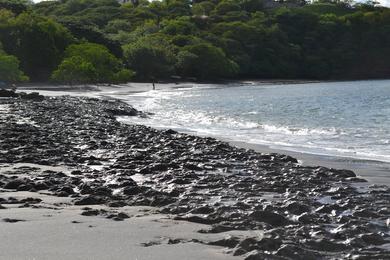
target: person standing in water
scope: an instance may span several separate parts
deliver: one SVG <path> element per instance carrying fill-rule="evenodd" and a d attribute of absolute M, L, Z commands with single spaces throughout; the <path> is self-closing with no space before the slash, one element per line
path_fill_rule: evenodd
<path fill-rule="evenodd" d="M 152 81 L 152 89 L 155 90 L 156 90 L 155 85 L 155 78 L 153 77 L 151 77 Z"/>

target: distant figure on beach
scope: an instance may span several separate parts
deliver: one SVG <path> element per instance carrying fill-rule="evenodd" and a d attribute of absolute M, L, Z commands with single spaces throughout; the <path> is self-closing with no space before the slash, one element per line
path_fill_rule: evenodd
<path fill-rule="evenodd" d="M 155 83 L 156 80 L 154 76 L 152 78 L 151 76 L 152 85 L 152 89 L 155 90 L 156 90 Z"/>

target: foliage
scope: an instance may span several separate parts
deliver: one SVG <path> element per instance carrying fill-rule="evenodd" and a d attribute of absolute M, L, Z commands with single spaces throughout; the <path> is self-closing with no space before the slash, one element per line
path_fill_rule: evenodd
<path fill-rule="evenodd" d="M 349 1 L 319 0 L 309 4 L 301 0 L 275 1 L 267 0 L 169 0 L 154 1 L 140 0 L 119 4 L 117 0 L 75 0 L 45 1 L 34 4 L 27 0 L 0 0 L 0 39 L 6 52 L 20 60 L 20 68 L 33 80 L 46 80 L 54 69 L 53 77 L 66 82 L 91 82 L 126 81 L 134 75 L 121 64 L 135 71 L 138 79 L 168 78 L 172 75 L 202 79 L 235 78 L 309 78 L 324 79 L 390 77 L 390 10 L 373 2 L 355 4 Z M 94 47 L 77 48 L 70 56 L 68 45 L 82 45 L 88 42 L 106 46 L 102 55 Z M 102 68 L 92 55 L 105 56 L 111 67 Z M 85 50 L 90 49 L 92 56 L 86 57 Z"/>
<path fill-rule="evenodd" d="M 121 58 L 123 54 L 122 53 L 122 49 L 120 43 L 114 39 L 110 39 L 107 35 L 103 33 L 95 27 L 86 25 L 75 21 L 61 21 L 62 25 L 66 27 L 72 34 L 72 35 L 81 40 L 103 45 L 107 47 L 116 57 Z"/>
<path fill-rule="evenodd" d="M 233 77 L 238 71 L 238 65 L 234 62 L 228 59 L 222 49 L 216 47 L 210 44 L 204 43 L 193 45 L 185 46 L 179 56 L 180 59 L 177 65 L 178 69 L 184 72 L 189 76 L 193 76 L 197 77 L 201 79 L 206 79 L 222 77 Z"/>
<path fill-rule="evenodd" d="M 16 14 L 19 14 L 28 10 L 29 6 L 33 3 L 31 1 L 25 0 L 0 0 L 0 9 L 6 9 L 11 11 Z"/>
<path fill-rule="evenodd" d="M 19 82 L 23 82 L 28 81 L 28 77 L 19 69 L 19 61 L 15 56 L 9 55 L 8 55 L 0 49 L 0 81 L 5 82 L 14 83 Z"/>
<path fill-rule="evenodd" d="M 159 39 L 142 38 L 134 43 L 124 46 L 124 52 L 125 58 L 129 66 L 134 69 L 139 76 L 144 79 L 165 78 L 171 75 L 174 70 L 174 66 L 175 60 L 173 53 L 171 50 L 172 46 L 168 43 L 163 40 Z"/>
<path fill-rule="evenodd" d="M 74 84 L 77 83 L 92 83 L 115 82 L 124 82 L 129 81 L 134 74 L 129 70 L 124 69 L 120 60 L 110 53 L 108 49 L 104 46 L 92 43 L 84 43 L 80 44 L 73 44 L 68 47 L 65 52 L 65 58 L 59 66 L 58 69 L 53 72 L 52 79 L 56 81 Z"/>
<path fill-rule="evenodd" d="M 63 52 L 68 45 L 74 41 L 73 37 L 66 28 L 48 18 L 28 13 L 23 13 L 17 16 L 11 15 L 9 11 L 2 11 L 0 14 L 0 21 L 4 21 L 0 25 L 0 39 L 6 52 L 17 57 L 20 61 L 22 70 L 33 79 L 44 79 L 48 77 L 53 69 L 61 62 Z"/>
<path fill-rule="evenodd" d="M 73 56 L 71 57 L 65 58 L 59 66 L 57 70 L 54 71 L 52 77 L 55 81 L 73 84 L 80 83 L 84 83 L 93 82 L 97 80 L 98 75 L 97 71 L 91 62 L 88 61 L 79 56 Z"/>

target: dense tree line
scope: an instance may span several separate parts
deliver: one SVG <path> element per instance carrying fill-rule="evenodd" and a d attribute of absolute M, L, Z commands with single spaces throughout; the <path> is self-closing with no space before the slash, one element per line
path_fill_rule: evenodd
<path fill-rule="evenodd" d="M 136 0 L 121 4 L 115 0 L 70 0 L 46 1 L 35 4 L 26 0 L 0 0 L 0 71 L 0 81 L 23 81 L 29 78 L 36 81 L 53 80 L 68 83 L 103 82 L 123 82 L 135 77 L 140 80 L 165 79 L 175 76 L 205 80 L 227 78 L 299 78 L 322 79 L 377 78 L 390 77 L 390 9 L 378 6 L 372 2 L 361 4 L 328 0 L 322 0 L 309 4 L 299 0 L 290 0 L 279 2 L 268 0 L 172 0 L 155 1 Z M 12 73 L 5 71 L 3 67 L 11 67 L 17 72 Z M 6 62 L 14 65 L 4 66 Z"/>

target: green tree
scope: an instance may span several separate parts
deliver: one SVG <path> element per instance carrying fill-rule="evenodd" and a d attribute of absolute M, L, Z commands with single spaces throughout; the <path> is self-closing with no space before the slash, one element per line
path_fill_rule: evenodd
<path fill-rule="evenodd" d="M 209 16 L 213 10 L 214 10 L 216 5 L 213 2 L 209 1 L 201 1 L 203 2 L 193 4 L 192 9 L 193 14 L 200 16 Z"/>
<path fill-rule="evenodd" d="M 136 72 L 138 77 L 143 79 L 164 78 L 168 78 L 174 71 L 174 67 L 175 59 L 174 55 L 169 43 L 165 42 L 157 43 L 146 39 L 142 39 L 134 43 L 124 46 L 124 52 L 125 58 L 130 68 L 134 69 Z"/>
<path fill-rule="evenodd" d="M 215 14 L 221 15 L 225 15 L 230 12 L 242 11 L 241 10 L 241 8 L 239 4 L 235 1 L 227 0 L 222 0 L 215 8 Z"/>
<path fill-rule="evenodd" d="M 97 28 L 92 26 L 88 26 L 76 21 L 70 21 L 64 22 L 63 20 L 62 24 L 71 32 L 73 36 L 83 41 L 99 44 L 106 46 L 116 57 L 121 58 L 123 54 L 120 42 L 119 42 L 114 39 L 109 38 L 108 35 L 102 32 Z"/>
<path fill-rule="evenodd" d="M 0 81 L 12 83 L 28 81 L 28 77 L 19 69 L 19 60 L 14 56 L 5 54 L 5 53 L 0 50 Z"/>
<path fill-rule="evenodd" d="M 260 11 L 264 9 L 264 1 L 262 0 L 240 0 L 239 3 L 242 9 L 247 10 L 245 11 L 253 13 L 259 11 Z"/>
<path fill-rule="evenodd" d="M 98 82 L 98 76 L 97 71 L 92 63 L 86 60 L 79 56 L 73 56 L 63 60 L 63 62 L 59 65 L 58 69 L 54 71 L 52 75 L 52 79 L 56 81 L 65 83 L 74 84 L 81 83 Z"/>
<path fill-rule="evenodd" d="M 168 20 L 163 22 L 162 24 L 163 30 L 162 28 L 161 32 L 171 35 L 175 35 L 179 34 L 186 35 L 194 35 L 197 30 L 196 26 L 189 20 L 189 17 L 181 17 L 183 18 L 172 20 Z"/>
<path fill-rule="evenodd" d="M 26 0 L 0 0 L 0 9 L 6 9 L 11 11 L 16 14 L 19 14 L 28 10 L 29 6 L 33 5 L 32 4 L 32 1 Z"/>
<path fill-rule="evenodd" d="M 117 0 L 69 0 L 41 2 L 37 4 L 30 4 L 23 0 L 0 0 L 9 11 L 0 11 L 0 38 L 6 51 L 20 60 L 22 70 L 33 77 L 44 74 L 56 67 L 63 57 L 63 51 L 70 42 L 66 40 L 52 42 L 52 34 L 57 35 L 56 30 L 42 30 L 41 23 L 46 20 L 58 22 L 68 28 L 78 42 L 87 41 L 104 45 L 118 58 L 123 60 L 137 70 L 139 79 L 149 79 L 153 77 L 166 77 L 172 74 L 202 78 L 239 77 L 268 78 L 341 78 L 388 77 L 390 65 L 390 9 L 373 3 L 352 5 L 351 1 L 321 0 L 308 3 L 302 0 L 271 1 L 263 0 L 163 0 L 159 1 L 135 0 L 120 5 Z M 122 49 L 128 50 L 124 58 Z"/>
<path fill-rule="evenodd" d="M 3 44 L 4 50 L 11 55 L 15 56 L 20 60 L 22 69 L 31 79 L 38 80 L 44 80 L 48 78 L 54 68 L 60 63 L 63 52 L 68 45 L 74 41 L 74 39 L 67 29 L 50 19 L 28 13 L 23 13 L 15 17 L 9 17 L 5 20 L 4 11 L 1 20 L 4 20 L 0 25 L 0 40 Z"/>
<path fill-rule="evenodd" d="M 191 14 L 191 1 L 189 0 L 164 0 L 164 2 L 166 6 L 167 13 L 167 17 L 171 19 L 174 18 L 185 16 L 190 16 Z"/>
<path fill-rule="evenodd" d="M 182 72 L 188 74 L 185 76 L 193 76 L 202 79 L 209 79 L 225 77 L 232 77 L 238 73 L 239 69 L 238 65 L 234 62 L 227 58 L 223 50 L 212 45 L 207 43 L 201 43 L 194 45 L 190 45 L 183 47 L 183 52 L 180 53 L 179 58 L 179 62 L 177 65 L 178 70 Z"/>
<path fill-rule="evenodd" d="M 132 28 L 130 22 L 124 19 L 115 19 L 110 21 L 109 22 L 106 26 L 105 25 L 104 31 L 111 34 L 115 34 L 121 31 L 128 32 L 132 30 Z"/>
<path fill-rule="evenodd" d="M 110 53 L 108 49 L 104 46 L 92 43 L 84 43 L 80 44 L 75 44 L 71 45 L 66 49 L 65 58 L 59 66 L 57 70 L 53 72 L 52 79 L 56 81 L 68 83 L 93 83 L 116 82 L 124 82 L 129 81 L 134 74 L 129 70 L 124 69 L 123 65 L 120 60 Z"/>
<path fill-rule="evenodd" d="M 177 56 L 176 69 L 179 75 L 184 76 L 192 76 L 193 74 L 193 67 L 199 59 L 199 57 L 193 53 L 185 50 L 179 52 Z"/>

